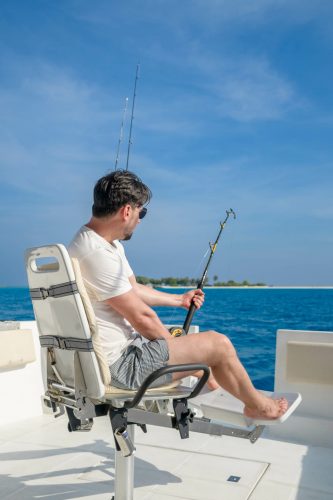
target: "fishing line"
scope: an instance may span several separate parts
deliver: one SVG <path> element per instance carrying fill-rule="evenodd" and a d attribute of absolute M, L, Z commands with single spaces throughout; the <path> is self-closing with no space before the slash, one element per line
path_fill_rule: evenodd
<path fill-rule="evenodd" d="M 196 269 L 195 274 L 196 275 L 198 274 L 201 269 L 204 262 L 210 250 L 209 247 L 205 252 L 202 258 L 201 259 L 201 260 Z"/>

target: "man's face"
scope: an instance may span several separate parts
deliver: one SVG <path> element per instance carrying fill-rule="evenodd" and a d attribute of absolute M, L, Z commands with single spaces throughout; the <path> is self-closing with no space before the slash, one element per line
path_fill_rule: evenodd
<path fill-rule="evenodd" d="M 132 236 L 135 229 L 140 222 L 142 218 L 146 215 L 147 211 L 147 209 L 141 206 L 137 207 L 130 207 L 131 209 L 130 214 L 128 220 L 124 229 L 124 236 L 122 239 L 123 241 L 127 241 L 131 239 Z"/>

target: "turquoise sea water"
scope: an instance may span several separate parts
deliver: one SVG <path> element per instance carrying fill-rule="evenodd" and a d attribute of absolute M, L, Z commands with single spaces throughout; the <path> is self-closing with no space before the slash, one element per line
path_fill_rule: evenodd
<path fill-rule="evenodd" d="M 278 289 L 205 289 L 206 297 L 204 307 L 194 315 L 193 324 L 198 324 L 201 330 L 213 329 L 228 335 L 233 342 L 243 363 L 255 384 L 259 388 L 269 390 L 273 389 L 276 333 L 277 329 L 298 329 L 328 331 L 333 331 L 333 289 Z M 0 292 L 0 320 L 29 320 L 34 319 L 28 290 L 24 288 L 2 288 Z M 175 308 L 155 308 L 164 323 L 183 323 L 187 311 Z M 163 289 L 172 293 L 178 293 L 182 290 L 167 290 Z"/>

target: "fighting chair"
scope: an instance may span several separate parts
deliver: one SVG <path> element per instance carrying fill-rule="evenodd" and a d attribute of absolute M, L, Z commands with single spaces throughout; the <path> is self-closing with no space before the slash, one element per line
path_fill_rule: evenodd
<path fill-rule="evenodd" d="M 109 369 L 100 341 L 94 313 L 82 279 L 77 261 L 70 258 L 64 245 L 56 244 L 26 250 L 26 266 L 31 297 L 39 334 L 42 356 L 42 372 L 45 390 L 44 402 L 57 415 L 67 413 L 69 431 L 88 431 L 92 428 L 94 417 L 109 415 L 115 442 L 115 500 L 129 500 L 133 498 L 134 454 L 134 428 L 137 424 L 146 432 L 146 425 L 155 425 L 177 429 L 182 439 L 189 437 L 190 431 L 216 435 L 226 435 L 245 438 L 254 443 L 263 431 L 265 422 L 244 420 L 241 403 L 231 397 L 221 389 L 199 396 L 209 376 L 209 368 L 203 364 L 170 365 L 159 369 L 149 375 L 137 391 L 128 391 L 113 387 Z M 193 388 L 177 383 L 151 388 L 152 384 L 166 373 L 203 371 L 204 375 Z M 294 395 L 287 395 L 294 410 L 300 400 Z M 223 425 L 215 420 L 222 420 Z"/>

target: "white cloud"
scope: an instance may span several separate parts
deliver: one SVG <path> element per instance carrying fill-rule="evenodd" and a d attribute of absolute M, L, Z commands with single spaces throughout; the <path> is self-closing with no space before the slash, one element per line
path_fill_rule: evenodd
<path fill-rule="evenodd" d="M 264 120 L 272 120 L 281 118 L 286 112 L 298 105 L 296 96 L 291 84 L 284 78 L 271 68 L 268 62 L 262 58 L 246 60 L 238 59 L 235 63 L 230 62 L 220 65 L 215 72 L 215 81 L 210 84 L 211 91 L 215 94 L 219 114 L 228 117 L 241 121 Z"/>
<path fill-rule="evenodd" d="M 177 11 L 182 18 L 187 14 L 191 20 L 195 20 L 207 29 L 235 28 L 239 24 L 253 27 L 259 24 L 274 22 L 278 22 L 281 29 L 295 25 L 303 24 L 312 21 L 317 20 L 326 25 L 327 21 L 327 16 L 332 13 L 333 7 L 331 3 L 324 0 L 318 0 L 314 2 L 311 0 L 254 0 L 250 1 L 238 0 L 210 0 L 206 3 L 201 0 L 191 0 L 191 9 L 186 8 L 183 4 L 183 10 L 179 9 Z"/>
<path fill-rule="evenodd" d="M 149 25 L 159 24 L 171 28 L 174 34 L 183 35 L 186 30 L 186 26 L 192 26 L 195 22 L 204 30 L 211 30 L 215 28 L 231 28 L 238 24 L 254 25 L 276 21 L 285 26 L 303 23 L 319 18 L 324 24 L 327 20 L 326 16 L 332 12 L 332 4 L 326 0 L 318 0 L 314 2 L 310 0 L 254 0 L 250 1 L 238 0 L 184 0 L 180 2 L 176 0 L 145 0 L 144 4 L 140 1 L 134 1 L 120 5 L 117 9 L 107 0 L 101 0 L 97 8 L 88 1 L 82 1 L 78 2 L 71 2 L 73 16 L 90 24 L 100 26 L 108 26 L 115 20 L 123 25 L 142 23 Z"/>
<path fill-rule="evenodd" d="M 203 47 L 188 48 L 186 63 L 182 63 L 184 74 L 182 84 L 176 89 L 170 88 L 164 96 L 159 95 L 146 100 L 146 106 L 139 116 L 140 127 L 161 132 L 184 135 L 199 135 L 203 130 L 203 123 L 207 121 L 207 116 L 220 119 L 226 118 L 241 122 L 272 120 L 280 120 L 290 113 L 309 106 L 308 102 L 300 94 L 294 83 L 289 80 L 287 76 L 280 73 L 272 64 L 267 57 L 262 55 L 245 57 L 239 55 L 235 57 L 225 54 L 219 54 Z M 164 57 L 162 48 L 160 53 L 155 51 L 154 58 Z"/>
<path fill-rule="evenodd" d="M 108 99 L 108 106 L 105 105 L 106 96 L 101 88 L 83 81 L 70 72 L 56 66 L 31 60 L 29 67 L 22 67 L 20 77 L 13 80 L 11 88 L 4 86 L 0 87 L 0 102 L 2 111 L 0 149 L 2 180 L 14 188 L 24 192 L 40 195 L 49 189 L 51 198 L 57 193 L 65 192 L 71 186 L 75 185 L 77 190 L 85 182 L 83 173 L 87 173 L 87 165 L 102 164 L 112 166 L 114 161 L 112 157 L 116 141 L 112 144 L 110 138 L 115 135 L 118 124 L 117 102 Z M 12 68 L 15 62 L 11 61 Z"/>
<path fill-rule="evenodd" d="M 226 43 L 226 48 L 223 47 L 224 36 L 208 43 L 199 39 L 194 40 L 189 32 L 177 44 L 177 50 L 169 52 L 162 42 L 148 47 L 145 52 L 147 57 L 174 70 L 180 85 L 176 86 L 173 81 L 168 82 L 167 94 L 158 96 L 158 103 L 152 99 L 152 106 L 144 111 L 151 115 L 151 125 L 159 124 L 158 117 L 163 117 L 165 129 L 168 133 L 168 124 L 183 133 L 187 130 L 194 134 L 201 130 L 200 118 L 208 115 L 219 118 L 227 118 L 242 122 L 270 120 L 280 120 L 290 113 L 309 106 L 301 91 L 291 79 L 275 67 L 268 51 L 263 47 L 257 52 L 253 50 L 248 54 L 237 47 L 237 41 Z M 237 39 L 237 31 L 230 37 Z M 193 117 L 198 120 L 195 124 Z M 158 112 L 155 114 L 155 105 Z"/>

